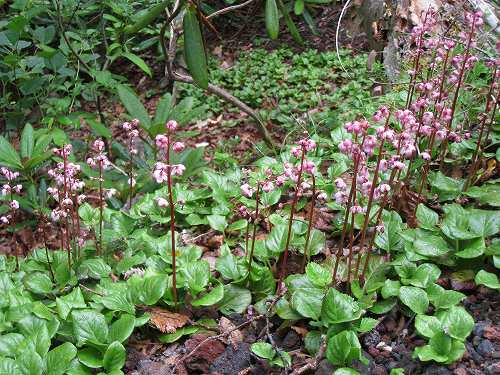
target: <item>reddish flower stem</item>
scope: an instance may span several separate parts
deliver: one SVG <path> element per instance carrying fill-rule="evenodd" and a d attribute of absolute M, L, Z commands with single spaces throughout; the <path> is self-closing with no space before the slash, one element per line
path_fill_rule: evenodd
<path fill-rule="evenodd" d="M 259 204 L 260 186 L 260 182 L 257 182 L 256 191 L 256 208 L 253 223 L 252 241 L 250 253 L 248 263 L 248 275 L 250 275 L 253 258 L 256 239 L 257 223 L 257 222 L 259 215 Z"/>
<path fill-rule="evenodd" d="M 316 200 L 316 180 L 314 174 L 314 173 L 311 174 L 312 178 L 312 190 L 311 203 L 310 201 L 311 206 L 309 214 L 308 223 L 308 227 L 306 236 L 306 240 L 304 248 L 304 255 L 302 263 L 302 269 L 305 270 L 306 262 L 309 262 L 310 258 L 309 249 L 310 236 L 313 223 L 313 217 Z"/>
<path fill-rule="evenodd" d="M 305 150 L 303 146 L 301 148 L 301 160 L 296 183 L 295 194 L 291 205 L 289 218 L 288 225 L 288 229 L 287 238 L 285 246 L 284 255 L 282 261 L 279 277 L 277 293 L 279 293 L 281 289 L 282 282 L 283 282 L 286 270 L 286 266 L 288 258 L 289 247 L 291 236 L 292 227 L 295 210 L 296 205 L 298 201 L 301 182 L 302 177 L 303 167 L 305 156 Z"/>
<path fill-rule="evenodd" d="M 472 40 L 475 30 L 475 25 L 476 19 L 474 16 L 473 19 L 470 33 L 469 33 L 463 61 L 460 69 L 459 74 L 458 80 L 452 103 L 451 112 L 451 117 L 447 124 L 446 129 L 447 127 L 446 137 L 443 141 L 441 145 L 440 166 L 440 171 L 442 168 L 444 163 L 444 159 L 446 155 L 448 143 L 448 137 L 451 130 L 455 112 L 460 89 L 461 87 L 467 61 L 469 57 Z"/>
<path fill-rule="evenodd" d="M 361 237 L 359 245 L 359 252 L 356 263 L 355 268 L 354 278 L 356 279 L 358 276 L 359 269 L 361 258 L 361 252 L 365 243 L 366 233 L 370 219 L 370 214 L 373 202 L 374 193 L 376 185 L 377 184 L 380 165 L 382 159 L 385 140 L 386 139 L 382 138 L 379 148 L 377 162 L 374 173 L 373 178 L 372 184 L 370 189 L 366 211 L 363 225 L 361 233 Z M 385 125 L 385 131 L 388 127 L 390 117 L 389 113 Z"/>
<path fill-rule="evenodd" d="M 172 180 L 172 175 L 171 177 L 172 169 L 170 163 L 170 154 L 171 136 L 169 132 L 167 135 L 167 142 L 166 159 L 168 167 L 167 168 L 168 172 L 167 175 L 168 195 L 170 210 L 170 221 L 171 243 L 172 270 L 173 273 L 172 278 L 174 305 L 177 306 L 178 299 L 177 298 L 176 273 L 176 259 L 175 236 L 175 209 L 173 197 Z"/>
<path fill-rule="evenodd" d="M 102 251 L 102 246 L 103 218 L 103 167 L 102 162 L 103 161 L 99 160 L 99 241 L 98 239 L 99 244 L 97 247 L 97 255 L 101 255 Z"/>

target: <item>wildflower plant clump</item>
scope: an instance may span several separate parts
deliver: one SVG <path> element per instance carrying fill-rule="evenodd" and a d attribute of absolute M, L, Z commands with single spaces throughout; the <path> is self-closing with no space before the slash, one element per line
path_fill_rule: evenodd
<path fill-rule="evenodd" d="M 61 135 L 39 174 L 50 178 L 37 189 L 48 193 L 49 199 L 35 207 L 32 197 L 37 190 L 22 184 L 33 178 L 24 176 L 23 160 L 0 169 L 3 203 L 0 223 L 11 232 L 15 261 L 0 256 L 0 298 L 14 305 L 0 304 L 0 342 L 22 349 L 31 329 L 42 333 L 28 364 L 41 374 L 60 357 L 61 373 L 120 372 L 125 364 L 127 340 L 135 329 L 147 323 L 159 333 L 154 337 L 166 345 L 195 333 L 221 332 L 206 341 L 230 337 L 231 343 L 249 324 L 261 331 L 250 350 L 274 365 L 302 373 L 316 369 L 323 357 L 343 371 L 355 360 L 366 363 L 358 336 L 375 329 L 384 314 L 411 316 L 407 328 L 426 340 L 413 351 L 416 359 L 447 364 L 460 360 L 475 321 L 460 303 L 467 295 L 444 287 L 439 281 L 442 271 L 451 274 L 460 269 L 478 284 L 500 291 L 500 283 L 495 271 L 500 265 L 497 239 L 500 223 L 495 199 L 479 199 L 483 193 L 498 192 L 497 183 L 484 177 L 496 146 L 500 71 L 499 44 L 494 58 L 483 58 L 477 44 L 483 22 L 481 12 L 464 15 L 465 28 L 455 37 L 440 34 L 438 13 L 431 8 L 422 13 L 422 22 L 412 30 L 406 83 L 394 85 L 398 100 L 391 96 L 369 116 L 355 115 L 326 135 L 311 123 L 277 154 L 260 158 L 250 167 L 242 168 L 236 162 L 217 154 L 211 169 L 201 148 L 186 148 L 176 119 L 185 124 L 179 111 L 162 110 L 153 123 L 145 113 L 134 113 L 121 126 L 123 145 L 104 136 L 89 143 L 62 141 Z M 35 249 L 22 258 L 16 238 L 21 219 L 31 214 L 40 220 L 45 249 Z M 281 330 L 293 325 L 308 355 L 285 352 L 271 330 L 277 321 Z M 28 368 L 17 351 L 13 356 L 0 348 L 0 374 L 6 362 L 14 368 Z M 184 352 L 176 366 L 190 357 L 196 350 Z M 464 178 L 451 178 L 461 164 Z M 48 234 L 59 243 L 49 250 Z M 237 324 L 230 322 L 236 315 L 243 321 Z M 150 328 L 141 334 L 154 334 Z M 46 215 L 53 223 L 47 227 Z"/>

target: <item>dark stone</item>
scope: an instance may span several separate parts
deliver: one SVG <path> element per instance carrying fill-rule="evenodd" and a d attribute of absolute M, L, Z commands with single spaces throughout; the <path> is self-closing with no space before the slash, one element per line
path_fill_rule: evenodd
<path fill-rule="evenodd" d="M 375 347 L 381 340 L 381 336 L 379 332 L 375 331 L 370 331 L 363 336 L 362 341 L 365 347 Z"/>
<path fill-rule="evenodd" d="M 483 360 L 483 358 L 478 354 L 474 348 L 471 343 L 466 342 L 465 344 L 466 346 L 466 350 L 469 357 L 478 365 L 482 364 Z"/>
<path fill-rule="evenodd" d="M 227 346 L 225 351 L 213 362 L 210 368 L 210 373 L 219 373 L 224 375 L 228 375 L 237 374 L 241 371 L 251 366 L 251 357 L 250 352 L 249 345 L 245 343 L 240 343 L 235 350 L 231 344 Z"/>
<path fill-rule="evenodd" d="M 377 364 L 372 364 L 370 371 L 371 371 L 370 374 L 373 375 L 387 375 L 388 373 L 385 367 L 385 366 Z"/>
<path fill-rule="evenodd" d="M 481 356 L 486 357 L 491 357 L 493 353 L 494 349 L 494 347 L 491 341 L 486 339 L 482 340 L 481 341 L 477 347 L 477 351 Z"/>
<path fill-rule="evenodd" d="M 450 375 L 453 373 L 445 367 L 444 366 L 432 365 L 427 368 L 426 368 L 425 372 L 422 373 L 422 375 Z"/>
<path fill-rule="evenodd" d="M 480 321 L 476 323 L 473 329 L 473 334 L 476 336 L 482 337 L 484 332 L 485 328 L 490 325 L 488 322 L 484 321 Z"/>
<path fill-rule="evenodd" d="M 498 361 L 490 365 L 485 368 L 485 374 L 488 375 L 496 375 L 500 374 L 500 361 Z"/>

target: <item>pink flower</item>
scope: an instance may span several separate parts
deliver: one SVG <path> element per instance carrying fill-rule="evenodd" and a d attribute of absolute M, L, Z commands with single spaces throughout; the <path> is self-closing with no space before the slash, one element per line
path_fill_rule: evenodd
<path fill-rule="evenodd" d="M 19 184 L 15 186 L 14 189 L 17 194 L 20 194 L 22 190 L 22 186 L 23 185 Z"/>
<path fill-rule="evenodd" d="M 274 184 L 272 182 L 268 181 L 267 181 L 263 183 L 262 188 L 264 192 L 268 193 L 274 189 Z"/>
<path fill-rule="evenodd" d="M 341 178 L 337 178 L 335 181 L 335 183 L 336 187 L 340 190 L 345 190 L 347 186 L 343 179 Z"/>
<path fill-rule="evenodd" d="M 335 193 L 334 196 L 336 203 L 340 205 L 347 203 L 347 196 L 344 191 L 339 191 Z"/>
<path fill-rule="evenodd" d="M 160 149 L 168 147 L 169 139 L 168 137 L 162 134 L 158 134 L 155 139 L 157 147 Z"/>
<path fill-rule="evenodd" d="M 176 121 L 174 120 L 169 120 L 166 124 L 166 129 L 170 131 L 174 131 L 176 130 L 178 125 Z"/>
<path fill-rule="evenodd" d="M 391 189 L 389 185 L 384 183 L 382 183 L 381 185 L 380 183 L 379 189 L 381 193 L 388 193 Z"/>
<path fill-rule="evenodd" d="M 315 172 L 315 167 L 314 163 L 308 160 L 304 164 L 304 169 L 307 173 L 312 174 Z"/>
<path fill-rule="evenodd" d="M 5 196 L 9 194 L 10 194 L 11 190 L 11 186 L 7 184 L 5 184 L 4 186 L 3 184 L 2 191 L 2 195 Z"/>
<path fill-rule="evenodd" d="M 251 198 L 253 194 L 253 190 L 248 183 L 244 183 L 246 184 L 241 185 L 241 191 L 243 195 L 249 198 Z"/>
<path fill-rule="evenodd" d="M 163 198 L 159 197 L 161 198 L 157 198 L 157 203 L 159 207 L 164 208 L 168 207 L 169 204 L 167 200 Z"/>
<path fill-rule="evenodd" d="M 306 190 L 310 188 L 311 186 L 308 182 L 304 181 L 301 184 L 301 188 L 304 190 Z"/>
<path fill-rule="evenodd" d="M 153 172 L 153 176 L 157 183 L 160 184 L 167 181 L 168 179 L 168 166 L 162 162 L 158 162 L 155 164 L 155 168 Z"/>
<path fill-rule="evenodd" d="M 291 152 L 292 155 L 297 158 L 300 157 L 301 153 L 301 149 L 297 147 L 292 147 L 290 152 Z"/>
<path fill-rule="evenodd" d="M 19 202 L 16 200 L 12 200 L 10 203 L 10 205 L 11 209 L 15 210 L 19 209 Z"/>
<path fill-rule="evenodd" d="M 315 141 L 311 139 L 307 139 L 305 143 L 305 147 L 306 151 L 311 151 L 315 149 L 316 147 L 316 143 Z"/>
<path fill-rule="evenodd" d="M 175 142 L 173 146 L 172 147 L 175 152 L 182 152 L 185 148 L 185 144 L 181 142 Z"/>
<path fill-rule="evenodd" d="M 318 194 L 317 199 L 321 201 L 326 201 L 328 196 L 327 195 L 325 192 L 320 192 L 322 193 Z"/>
<path fill-rule="evenodd" d="M 280 175 L 278 176 L 277 176 L 276 180 L 276 184 L 277 186 L 281 186 L 286 182 L 287 178 L 285 175 Z"/>
<path fill-rule="evenodd" d="M 9 224 L 9 219 L 5 216 L 1 216 L 0 218 L 0 222 L 3 224 Z"/>
<path fill-rule="evenodd" d="M 431 159 L 431 155 L 427 152 L 422 152 L 421 155 L 422 159 L 427 161 Z"/>
<path fill-rule="evenodd" d="M 338 146 L 339 150 L 343 153 L 349 153 L 352 147 L 352 141 L 348 139 L 344 139 L 346 140 L 341 141 Z"/>
<path fill-rule="evenodd" d="M 117 190 L 113 188 L 111 188 L 107 190 L 106 195 L 107 199 L 109 199 L 116 195 L 117 194 Z"/>
<path fill-rule="evenodd" d="M 95 140 L 92 146 L 92 149 L 96 152 L 100 153 L 104 151 L 105 144 L 104 143 L 101 139 L 96 139 L 98 140 Z"/>
<path fill-rule="evenodd" d="M 177 165 L 173 165 L 172 168 L 172 174 L 178 176 L 182 176 L 186 169 L 186 168 L 183 164 L 179 164 Z"/>

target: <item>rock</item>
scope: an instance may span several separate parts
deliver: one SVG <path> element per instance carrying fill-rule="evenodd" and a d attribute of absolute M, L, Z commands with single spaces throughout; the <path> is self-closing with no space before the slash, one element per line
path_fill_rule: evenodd
<path fill-rule="evenodd" d="M 461 292 L 466 291 L 470 291 L 475 290 L 476 286 L 473 280 L 462 281 L 464 280 L 451 279 L 451 286 L 453 290 Z"/>
<path fill-rule="evenodd" d="M 485 368 L 485 374 L 488 375 L 496 375 L 500 374 L 500 362 L 498 361 L 490 365 Z"/>
<path fill-rule="evenodd" d="M 447 368 L 443 366 L 431 365 L 421 374 L 424 375 L 451 375 L 452 373 Z"/>
<path fill-rule="evenodd" d="M 479 354 L 484 357 L 491 357 L 493 353 L 494 349 L 494 347 L 491 341 L 487 339 L 483 339 L 479 344 L 476 349 L 478 353 Z"/>
<path fill-rule="evenodd" d="M 210 368 L 210 373 L 217 373 L 227 375 L 237 374 L 241 371 L 251 366 L 251 358 L 249 346 L 247 343 L 240 343 L 235 350 L 232 345 L 228 345 L 225 350 L 212 364 Z"/>
<path fill-rule="evenodd" d="M 490 324 L 488 322 L 484 321 L 479 321 L 474 325 L 473 334 L 476 336 L 482 337 L 485 330 Z"/>
<path fill-rule="evenodd" d="M 381 340 L 381 336 L 379 332 L 375 331 L 371 331 L 369 332 L 363 336 L 362 341 L 365 347 L 373 347 L 377 345 Z"/>
<path fill-rule="evenodd" d="M 455 369 L 453 373 L 455 375 L 468 375 L 468 373 L 466 369 L 462 367 Z"/>
<path fill-rule="evenodd" d="M 483 336 L 488 339 L 491 340 L 500 340 L 500 329 L 497 327 L 492 325 L 488 325 L 484 328 L 483 332 Z"/>
<path fill-rule="evenodd" d="M 482 364 L 483 360 L 483 358 L 478 354 L 474 348 L 470 343 L 467 342 L 465 343 L 466 347 L 466 352 L 469 357 L 478 365 Z"/>
<path fill-rule="evenodd" d="M 217 340 L 209 340 L 199 348 L 189 357 L 185 361 L 186 368 L 194 372 L 208 373 L 209 367 L 225 350 L 224 344 Z M 201 334 L 196 334 L 186 341 L 185 345 L 187 352 L 191 351 L 204 340 L 208 336 Z"/>

